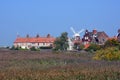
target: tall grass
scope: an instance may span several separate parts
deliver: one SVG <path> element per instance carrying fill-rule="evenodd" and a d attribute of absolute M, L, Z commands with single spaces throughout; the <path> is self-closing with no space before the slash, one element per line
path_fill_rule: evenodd
<path fill-rule="evenodd" d="M 44 52 L 19 51 L 0 51 L 0 80 L 119 80 L 120 78 L 120 61 L 98 61 L 92 60 L 92 55 L 89 53 L 69 53 L 65 53 L 55 54 L 51 52 Z"/>

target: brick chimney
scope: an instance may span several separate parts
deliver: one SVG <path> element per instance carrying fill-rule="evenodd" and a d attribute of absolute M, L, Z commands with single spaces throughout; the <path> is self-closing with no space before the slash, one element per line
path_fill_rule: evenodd
<path fill-rule="evenodd" d="M 26 38 L 29 38 L 29 34 L 28 35 L 27 33 Z"/>
<path fill-rule="evenodd" d="M 51 37 L 49 33 L 47 36 L 47 38 L 50 38 Z"/>
<path fill-rule="evenodd" d="M 36 38 L 39 38 L 40 37 L 38 33 L 36 36 Z"/>

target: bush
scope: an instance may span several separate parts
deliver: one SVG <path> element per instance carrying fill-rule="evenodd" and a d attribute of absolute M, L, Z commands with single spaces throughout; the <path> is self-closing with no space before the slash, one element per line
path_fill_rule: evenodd
<path fill-rule="evenodd" d="M 5 48 L 10 49 L 10 47 L 8 46 Z"/>
<path fill-rule="evenodd" d="M 12 46 L 10 49 L 11 50 L 29 50 L 26 48 L 24 49 L 24 48 Z"/>
<path fill-rule="evenodd" d="M 84 45 L 80 43 L 75 43 L 73 48 L 76 50 L 83 50 L 84 49 Z"/>
<path fill-rule="evenodd" d="M 117 41 L 119 40 L 113 39 L 109 40 L 106 41 L 104 46 L 107 47 L 115 47 L 116 45 L 116 47 L 120 45 L 120 43 Z"/>
<path fill-rule="evenodd" d="M 110 48 L 103 49 L 96 51 L 96 53 L 93 58 L 93 59 L 98 60 L 111 60 L 109 61 L 116 60 L 120 60 L 120 52 L 118 48 L 116 47 L 108 47 Z"/>
<path fill-rule="evenodd" d="M 36 51 L 36 48 L 35 47 L 31 47 L 30 50 L 32 51 Z"/>
<path fill-rule="evenodd" d="M 40 47 L 40 49 L 52 49 L 52 47 Z"/>
<path fill-rule="evenodd" d="M 101 49 L 101 46 L 96 44 L 90 44 L 90 46 L 86 49 L 84 50 L 88 51 L 93 52 Z"/>
<path fill-rule="evenodd" d="M 31 47 L 30 50 L 33 51 L 40 51 L 40 48 Z"/>
<path fill-rule="evenodd" d="M 81 46 L 80 44 L 78 50 L 83 50 L 84 49 L 84 45 L 81 44 Z"/>
<path fill-rule="evenodd" d="M 13 46 L 9 49 L 12 50 L 19 50 L 19 47 L 15 47 Z"/>

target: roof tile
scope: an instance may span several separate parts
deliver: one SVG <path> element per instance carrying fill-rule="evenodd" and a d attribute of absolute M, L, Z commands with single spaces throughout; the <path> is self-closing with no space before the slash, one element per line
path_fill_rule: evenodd
<path fill-rule="evenodd" d="M 20 37 L 16 38 L 17 39 L 13 42 L 16 43 L 39 43 L 46 42 L 46 43 L 50 42 L 54 42 L 55 40 L 55 38 L 51 37 L 49 38 L 45 37 L 33 38 L 25 38 Z"/>

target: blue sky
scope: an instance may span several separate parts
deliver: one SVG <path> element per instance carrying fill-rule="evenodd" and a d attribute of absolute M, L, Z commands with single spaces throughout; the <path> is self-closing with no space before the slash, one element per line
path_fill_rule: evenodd
<path fill-rule="evenodd" d="M 36 34 L 40 34 L 40 36 L 44 36 L 48 34 L 49 33 L 54 36 L 59 36 L 62 32 L 67 31 L 69 34 L 69 36 L 72 36 L 73 34 L 70 29 L 70 27 L 74 27 L 78 32 L 81 29 L 87 29 L 90 31 L 94 29 L 96 29 L 100 31 L 105 31 L 109 36 L 113 36 L 117 34 L 117 31 L 120 27 L 120 0 L 0 0 L 0 45 L 5 46 L 12 45 L 17 35 L 18 32 L 20 36 L 24 36 L 27 34 L 32 35 L 30 36 L 35 36 Z"/>

